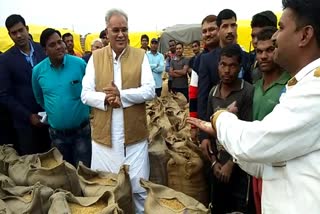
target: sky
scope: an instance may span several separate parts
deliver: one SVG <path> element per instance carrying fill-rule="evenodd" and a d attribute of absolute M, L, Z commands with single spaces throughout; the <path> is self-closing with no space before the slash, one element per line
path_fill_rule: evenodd
<path fill-rule="evenodd" d="M 105 27 L 105 23 L 104 18 L 107 11 L 112 8 L 116 8 L 121 9 L 128 14 L 129 32 L 160 31 L 167 27 L 177 24 L 191 24 L 200 23 L 205 16 L 211 14 L 217 15 L 223 9 L 228 8 L 235 11 L 239 19 L 250 19 L 255 14 L 264 10 L 271 10 L 279 13 L 282 9 L 281 0 L 197 0 L 193 1 L 163 0 L 159 1 L 141 0 L 131 1 L 133 0 L 90 0 L 88 1 L 80 0 L 0 0 L 0 26 L 5 26 L 5 21 L 8 16 L 12 14 L 19 14 L 23 16 L 28 24 L 44 25 L 55 28 L 68 28 L 83 35 L 88 33 L 99 32 Z"/>

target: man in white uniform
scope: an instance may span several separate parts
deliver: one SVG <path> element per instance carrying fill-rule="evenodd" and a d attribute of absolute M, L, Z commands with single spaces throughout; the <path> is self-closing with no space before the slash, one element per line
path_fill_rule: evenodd
<path fill-rule="evenodd" d="M 320 10 L 320 0 L 283 0 L 284 10 L 279 25 L 280 29 L 273 36 L 276 45 L 274 60 L 293 76 L 288 82 L 285 92 L 280 96 L 280 102 L 269 115 L 261 121 L 248 122 L 240 121 L 232 112 L 236 112 L 236 106 L 232 106 L 227 110 L 218 110 L 211 119 L 212 126 L 206 122 L 195 119 L 189 118 L 189 122 L 210 133 L 216 135 L 223 146 L 238 162 L 243 169 L 252 175 L 263 179 L 262 202 L 262 213 L 267 214 L 299 214 L 303 213 L 320 214 L 320 149 L 320 54 L 320 18 L 318 14 Z"/>
<path fill-rule="evenodd" d="M 120 10 L 113 9 L 108 11 L 105 17 L 110 45 L 101 49 L 94 51 L 88 63 L 83 81 L 83 88 L 81 96 L 83 103 L 92 107 L 92 114 L 93 118 L 91 122 L 92 128 L 92 160 L 91 169 L 100 170 L 118 173 L 120 167 L 124 164 L 130 165 L 129 170 L 133 193 L 133 199 L 135 203 L 136 213 L 143 213 L 144 209 L 144 201 L 146 197 L 146 191 L 140 186 L 139 182 L 140 178 L 148 179 L 150 169 L 148 155 L 148 147 L 147 140 L 148 134 L 146 122 L 145 101 L 152 100 L 155 96 L 155 84 L 147 57 L 143 49 L 138 49 L 128 46 L 128 18 L 126 14 Z"/>

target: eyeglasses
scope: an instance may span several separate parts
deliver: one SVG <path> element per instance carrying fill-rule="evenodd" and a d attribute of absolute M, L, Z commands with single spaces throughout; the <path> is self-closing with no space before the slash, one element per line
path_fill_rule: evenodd
<path fill-rule="evenodd" d="M 110 28 L 111 32 L 114 34 L 120 34 L 118 33 L 122 32 L 122 34 L 128 34 L 128 28 L 124 27 L 125 28 L 119 28 L 115 27 L 117 28 Z"/>

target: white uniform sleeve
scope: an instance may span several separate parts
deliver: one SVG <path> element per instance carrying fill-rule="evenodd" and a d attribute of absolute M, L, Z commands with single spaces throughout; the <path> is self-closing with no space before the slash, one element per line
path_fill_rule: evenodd
<path fill-rule="evenodd" d="M 286 161 L 296 158 L 320 149 L 320 125 L 319 121 L 320 115 L 320 110 L 319 106 L 320 98 L 320 79 L 308 76 L 304 81 L 300 82 L 280 97 L 280 102 L 269 115 L 268 115 L 261 121 L 247 122 L 241 121 L 233 114 L 226 112 L 221 113 L 216 122 L 217 132 L 217 136 L 220 142 L 231 155 L 240 161 L 260 163 L 274 163 Z"/>
<path fill-rule="evenodd" d="M 104 105 L 106 94 L 102 92 L 97 92 L 95 89 L 95 72 L 94 68 L 93 59 L 94 56 L 92 55 L 89 60 L 87 65 L 85 74 L 82 81 L 82 86 L 81 99 L 83 103 L 89 106 L 100 109 L 106 111 L 108 107 Z"/>
<path fill-rule="evenodd" d="M 151 100 L 155 97 L 155 83 L 147 56 L 145 54 L 142 65 L 141 82 L 141 86 L 137 88 L 133 88 L 121 90 L 120 91 L 121 100 L 123 108 L 129 107 L 135 104 L 137 104 L 142 103 L 146 101 Z"/>

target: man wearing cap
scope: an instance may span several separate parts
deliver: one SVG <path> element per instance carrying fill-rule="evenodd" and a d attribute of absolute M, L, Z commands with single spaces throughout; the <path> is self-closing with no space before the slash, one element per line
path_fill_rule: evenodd
<path fill-rule="evenodd" d="M 165 68 L 164 65 L 164 56 L 160 53 L 158 51 L 158 41 L 155 37 L 151 40 L 151 44 L 150 51 L 147 51 L 147 55 L 151 68 L 154 79 L 156 84 L 155 91 L 158 97 L 162 96 L 161 95 L 162 87 L 162 74 Z"/>

